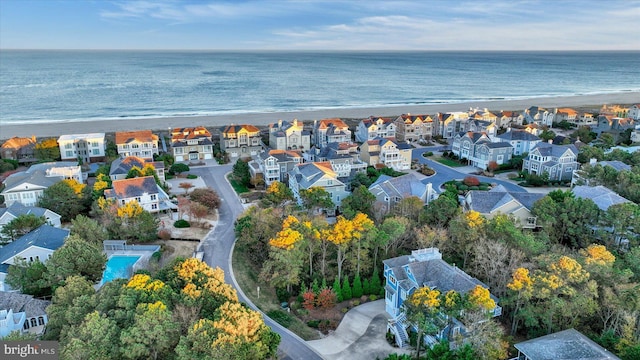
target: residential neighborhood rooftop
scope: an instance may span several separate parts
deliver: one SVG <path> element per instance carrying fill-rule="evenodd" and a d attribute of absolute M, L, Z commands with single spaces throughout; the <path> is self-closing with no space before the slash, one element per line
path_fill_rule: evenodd
<path fill-rule="evenodd" d="M 577 186 L 572 189 L 573 194 L 577 197 L 585 199 L 591 199 L 601 210 L 606 211 L 611 206 L 624 203 L 632 203 L 628 200 L 609 189 L 601 185 L 597 186 L 588 186 L 584 185 L 582 186 Z"/>
<path fill-rule="evenodd" d="M 527 359 L 532 360 L 613 360 L 620 359 L 581 333 L 574 329 L 569 329 L 526 341 L 514 345 L 520 352 L 526 355 Z"/>

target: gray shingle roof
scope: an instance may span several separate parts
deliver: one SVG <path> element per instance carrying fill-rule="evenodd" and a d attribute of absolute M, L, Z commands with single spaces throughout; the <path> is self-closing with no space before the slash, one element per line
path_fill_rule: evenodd
<path fill-rule="evenodd" d="M 536 145 L 532 151 L 537 149 L 542 156 L 548 156 L 559 157 L 563 155 L 567 150 L 571 150 L 576 156 L 578 154 L 578 150 L 573 144 L 567 145 L 559 145 L 551 144 L 543 142 L 536 144 Z"/>
<path fill-rule="evenodd" d="M 152 164 L 155 169 L 164 169 L 164 163 L 160 161 L 158 162 L 148 162 L 138 157 L 130 156 L 123 159 L 119 158 L 112 162 L 109 174 L 110 176 L 115 175 L 119 175 L 126 174 L 135 166 L 141 169 L 147 164 Z"/>
<path fill-rule="evenodd" d="M 540 140 L 540 138 L 539 137 L 525 131 L 512 130 L 502 134 L 496 136 L 499 138 L 507 141 L 516 140 L 529 141 L 533 141 Z"/>
<path fill-rule="evenodd" d="M 382 175 L 368 188 L 371 190 L 377 187 L 381 188 L 390 198 L 395 196 L 402 197 L 417 196 L 422 198 L 425 194 L 427 187 L 428 186 L 420 181 L 415 174 L 410 173 L 394 178 L 386 175 Z"/>
<path fill-rule="evenodd" d="M 609 189 L 603 186 L 599 185 L 594 187 L 586 186 L 577 186 L 572 189 L 573 194 L 577 197 L 585 199 L 590 199 L 597 205 L 599 209 L 606 211 L 610 206 L 618 204 L 627 203 L 632 202 L 628 200 Z"/>
<path fill-rule="evenodd" d="M 14 202 L 9 207 L 5 208 L 0 208 L 0 217 L 6 213 L 8 213 L 16 217 L 23 215 L 32 214 L 38 216 L 44 216 L 48 209 L 37 207 L 29 206 L 25 206 L 18 202 Z"/>
<path fill-rule="evenodd" d="M 467 195 L 467 197 L 470 209 L 485 214 L 491 213 L 510 201 L 515 201 L 519 203 L 527 209 L 530 210 L 535 202 L 543 197 L 544 194 L 521 192 L 491 191 L 487 191 L 471 190 Z"/>
<path fill-rule="evenodd" d="M 559 359 L 566 360 L 619 360 L 619 358 L 574 329 L 570 329 L 558 332 L 526 341 L 514 345 L 520 352 L 526 355 L 529 360 L 555 360 Z"/>
<path fill-rule="evenodd" d="M 7 310 L 11 309 L 15 312 L 25 312 L 26 318 L 36 317 L 46 315 L 45 308 L 52 303 L 46 300 L 35 299 L 30 295 L 21 294 L 16 292 L 10 292 L 0 291 L 0 310 Z"/>
<path fill-rule="evenodd" d="M 0 255 L 0 264 L 15 256 L 17 254 L 32 246 L 36 246 L 55 251 L 64 244 L 64 240 L 69 234 L 70 230 L 57 228 L 45 224 L 2 247 Z"/>
<path fill-rule="evenodd" d="M 625 170 L 627 171 L 631 171 L 631 166 L 617 160 L 612 160 L 614 161 L 600 161 L 596 164 L 599 164 L 603 166 L 609 166 L 613 168 L 617 171 L 621 171 Z"/>

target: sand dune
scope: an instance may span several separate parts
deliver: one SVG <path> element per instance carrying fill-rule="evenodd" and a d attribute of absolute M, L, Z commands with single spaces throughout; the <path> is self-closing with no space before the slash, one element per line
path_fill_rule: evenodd
<path fill-rule="evenodd" d="M 640 92 L 626 92 L 613 94 L 598 94 L 578 96 L 546 97 L 517 100 L 505 100 L 470 102 L 450 104 L 420 105 L 369 108 L 330 109 L 311 111 L 303 111 L 260 113 L 236 114 L 210 116 L 133 119 L 122 119 L 87 121 L 76 121 L 13 125 L 2 124 L 0 128 L 0 139 L 7 139 L 14 136 L 34 136 L 41 137 L 58 136 L 64 134 L 99 132 L 112 132 L 126 130 L 140 130 L 144 129 L 165 130 L 171 127 L 185 127 L 201 125 L 212 128 L 232 124 L 243 124 L 266 125 L 279 119 L 288 120 L 298 119 L 305 121 L 334 117 L 345 118 L 365 118 L 371 116 L 397 116 L 404 113 L 423 114 L 433 114 L 440 112 L 465 111 L 472 107 L 487 108 L 492 111 L 509 110 L 521 111 L 531 106 L 537 106 L 549 108 L 562 107 L 592 107 L 594 111 L 598 109 L 604 104 L 635 104 L 640 103 Z"/>

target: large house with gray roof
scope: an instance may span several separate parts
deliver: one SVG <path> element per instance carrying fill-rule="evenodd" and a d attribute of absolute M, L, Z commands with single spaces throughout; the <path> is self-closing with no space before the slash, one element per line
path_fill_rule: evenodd
<path fill-rule="evenodd" d="M 388 213 L 396 204 L 404 199 L 411 197 L 416 197 L 426 204 L 435 198 L 435 193 L 430 182 L 421 181 L 415 173 L 410 173 L 397 177 L 393 177 L 386 175 L 382 175 L 373 183 L 368 188 L 370 192 L 374 195 L 376 199 L 374 207 L 376 211 L 382 214 Z"/>
<path fill-rule="evenodd" d="M 359 146 L 353 142 L 332 142 L 319 149 L 314 146 L 311 150 L 303 155 L 308 162 L 328 162 L 332 164 L 332 169 L 336 172 L 339 179 L 344 182 L 348 182 L 357 172 L 365 172 L 368 165 L 360 159 L 360 153 Z"/>
<path fill-rule="evenodd" d="M 44 190 L 56 183 L 65 179 L 73 179 L 81 183 L 83 182 L 83 177 L 80 166 L 75 162 L 51 162 L 33 165 L 25 171 L 13 173 L 4 182 L 5 188 L 1 193 L 5 198 L 6 205 L 9 206 L 15 202 L 18 202 L 26 206 L 35 206 L 42 195 Z"/>
<path fill-rule="evenodd" d="M 283 150 L 296 150 L 305 151 L 311 148 L 311 134 L 309 130 L 305 130 L 303 122 L 295 119 L 291 122 L 279 120 L 278 122 L 269 125 L 269 145 L 272 149 Z"/>
<path fill-rule="evenodd" d="M 319 121 L 314 120 L 313 127 L 313 133 L 312 142 L 316 147 L 321 148 L 332 142 L 350 142 L 352 139 L 352 134 L 347 124 L 342 120 L 338 118 L 333 118 L 329 119 L 323 119 Z"/>
<path fill-rule="evenodd" d="M 531 210 L 535 202 L 542 198 L 545 194 L 522 192 L 509 192 L 501 185 L 489 191 L 472 190 L 467 193 L 464 199 L 463 208 L 466 211 L 475 211 L 480 213 L 486 218 L 490 219 L 499 214 L 507 215 L 515 220 L 517 226 L 524 228 L 533 228 L 537 227 L 537 218 L 531 214 Z"/>
<path fill-rule="evenodd" d="M 391 317 L 386 328 L 395 335 L 397 345 L 401 347 L 408 343 L 407 327 L 413 326 L 407 322 L 403 307 L 403 303 L 413 292 L 419 288 L 427 286 L 433 289 L 437 289 L 442 293 L 453 290 L 463 295 L 478 286 L 488 289 L 487 285 L 470 276 L 460 269 L 447 263 L 442 259 L 442 255 L 436 247 L 412 251 L 412 254 L 384 260 L 385 296 L 385 310 Z M 440 341 L 448 338 L 449 334 L 464 335 L 466 331 L 462 323 L 454 319 L 451 324 L 441 328 L 435 336 L 425 335 L 425 342 L 430 345 L 434 345 Z M 502 308 L 496 305 L 491 311 L 492 316 L 501 316 Z M 494 296 L 490 295 L 497 305 L 499 300 Z"/>
<path fill-rule="evenodd" d="M 384 165 L 397 171 L 401 171 L 410 169 L 412 156 L 412 148 L 410 144 L 397 142 L 394 138 L 378 138 L 367 141 L 361 145 L 361 159 L 369 165 L 372 166 Z"/>
<path fill-rule="evenodd" d="M 50 258 L 54 251 L 61 247 L 69 234 L 69 230 L 57 228 L 50 225 L 45 224 L 26 234 L 1 248 L 0 255 L 0 291 L 10 291 L 9 286 L 4 283 L 7 274 L 9 266 L 15 263 L 16 259 L 23 259 L 28 262 L 32 262 L 37 260 L 44 263 Z"/>
<path fill-rule="evenodd" d="M 570 181 L 573 175 L 573 171 L 577 169 L 579 165 L 577 158 L 578 151 L 575 145 L 558 145 L 542 142 L 535 146 L 524 160 L 522 169 L 530 174 L 541 175 L 545 173 L 549 175 L 549 180 L 554 181 Z"/>
<path fill-rule="evenodd" d="M 570 191 L 577 197 L 592 200 L 598 207 L 602 211 L 606 211 L 611 206 L 626 203 L 632 203 L 630 201 L 611 190 L 601 185 L 595 186 L 586 186 L 576 186 Z"/>
<path fill-rule="evenodd" d="M 61 216 L 58 214 L 48 209 L 39 207 L 29 206 L 25 206 L 18 202 L 16 202 L 5 208 L 0 208 L 0 237 L 2 236 L 1 232 L 4 226 L 21 215 L 33 215 L 44 218 L 47 224 L 59 228 L 61 227 Z"/>
<path fill-rule="evenodd" d="M 491 138 L 485 132 L 461 132 L 454 137 L 452 145 L 452 152 L 460 158 L 468 160 L 469 164 L 482 169 L 487 169 L 490 163 L 495 163 L 498 165 L 504 164 L 509 162 L 513 155 L 513 147 L 510 143 L 504 142 L 492 142 Z"/>
<path fill-rule="evenodd" d="M 511 144 L 513 148 L 513 155 L 518 156 L 531 151 L 536 145 L 542 141 L 539 137 L 523 130 L 513 130 L 509 127 L 505 133 L 495 136 L 492 139 L 493 142 L 503 142 Z"/>
<path fill-rule="evenodd" d="M 332 214 L 336 207 L 340 206 L 342 200 L 350 194 L 346 189 L 346 184 L 339 180 L 337 172 L 332 167 L 331 162 L 314 162 L 300 164 L 294 167 L 289 174 L 289 187 L 292 191 L 298 203 L 302 206 L 302 199 L 300 195 L 302 190 L 308 190 L 313 187 L 321 187 L 330 194 L 334 205 L 334 209 L 323 209 Z"/>
<path fill-rule="evenodd" d="M 46 311 L 46 307 L 50 305 L 52 301 L 38 299 L 34 299 L 32 295 L 27 295 L 14 292 L 0 291 L 0 340 L 13 332 L 17 332 L 22 334 L 26 333 L 38 335 L 42 334 L 48 321 L 48 317 Z"/>
<path fill-rule="evenodd" d="M 360 121 L 356 128 L 355 135 L 356 141 L 361 142 L 361 143 L 378 137 L 396 137 L 396 125 L 391 117 L 377 117 L 371 116 Z"/>
<path fill-rule="evenodd" d="M 621 360 L 616 356 L 573 328 L 562 331 L 543 336 L 514 344 L 514 346 L 518 351 L 517 360 L 550 360 L 554 359 L 571 360 Z"/>
<path fill-rule="evenodd" d="M 195 161 L 213 159 L 213 147 L 212 136 L 208 129 L 202 126 L 197 127 L 181 128 L 174 128 L 171 132 L 171 150 L 176 161 Z"/>
<path fill-rule="evenodd" d="M 256 177 L 258 173 L 262 174 L 266 186 L 270 186 L 273 182 L 278 181 L 286 184 L 288 181 L 288 173 L 297 165 L 303 163 L 303 158 L 300 151 L 286 150 L 272 150 L 260 153 L 256 158 L 256 160 L 250 162 L 250 170 L 252 177 Z"/>

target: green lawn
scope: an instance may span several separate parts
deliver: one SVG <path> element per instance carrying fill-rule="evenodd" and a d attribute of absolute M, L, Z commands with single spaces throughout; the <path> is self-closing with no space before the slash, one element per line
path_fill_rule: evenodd
<path fill-rule="evenodd" d="M 459 162 L 449 159 L 444 158 L 440 158 L 436 160 L 440 163 L 450 167 L 461 167 L 466 165 L 464 165 L 459 163 Z"/>
<path fill-rule="evenodd" d="M 265 313 L 276 310 L 281 310 L 279 302 L 273 288 L 261 282 L 257 276 L 258 272 L 250 263 L 246 258 L 245 254 L 241 251 L 239 247 L 235 247 L 232 258 L 232 265 L 235 277 L 238 284 L 245 294 L 259 309 Z M 302 321 L 291 314 L 291 320 L 287 328 L 305 340 L 313 340 L 319 338 L 317 330 L 310 328 Z M 260 285 L 260 296 L 259 299 L 257 289 Z"/>
<path fill-rule="evenodd" d="M 233 177 L 229 175 L 227 178 L 237 194 L 240 194 L 249 192 L 249 190 L 246 186 L 239 182 L 234 179 L 233 178 Z"/>

